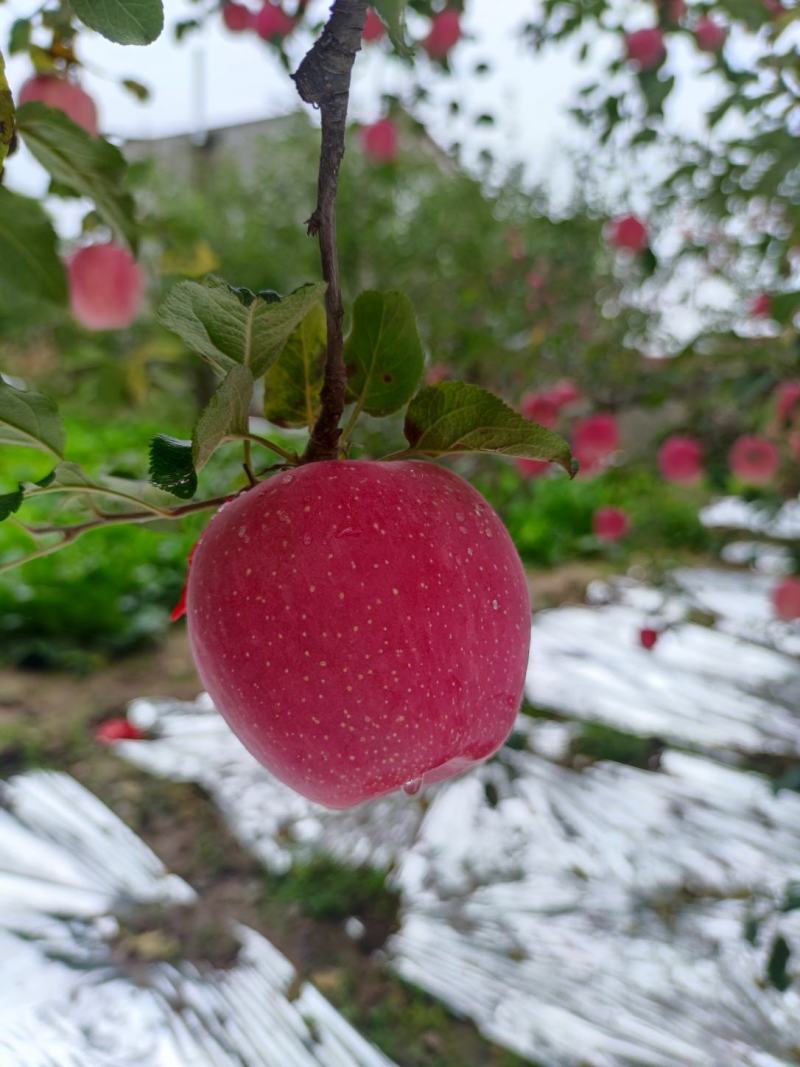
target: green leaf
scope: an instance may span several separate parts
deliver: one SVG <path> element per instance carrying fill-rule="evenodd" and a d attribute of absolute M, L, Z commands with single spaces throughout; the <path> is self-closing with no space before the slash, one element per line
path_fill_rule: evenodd
<path fill-rule="evenodd" d="M 477 386 L 460 382 L 443 382 L 423 389 L 414 398 L 408 408 L 405 423 L 405 434 L 413 452 L 434 456 L 456 453 L 484 452 L 549 461 L 561 465 L 571 476 L 574 472 L 569 445 L 561 436 L 527 419 L 506 405 L 501 399 Z"/>
<path fill-rule="evenodd" d="M 56 181 L 93 200 L 98 211 L 110 227 L 123 236 L 132 249 L 136 249 L 138 235 L 134 215 L 134 202 L 126 187 L 126 162 L 120 150 L 102 138 L 91 136 L 59 110 L 47 107 L 38 101 L 22 105 L 17 114 L 17 126 L 31 152 Z"/>
<path fill-rule="evenodd" d="M 161 0 L 71 0 L 72 7 L 79 19 L 89 27 L 117 44 L 146 45 L 157 39 L 163 29 L 164 17 L 163 8 Z"/>
<path fill-rule="evenodd" d="M 122 87 L 132 94 L 135 98 L 141 102 L 145 102 L 149 100 L 151 96 L 151 91 L 146 85 L 134 79 L 126 78 L 121 83 Z"/>
<path fill-rule="evenodd" d="M 0 176 L 2 175 L 5 161 L 13 141 L 15 130 L 15 111 L 13 99 L 5 72 L 5 62 L 2 54 L 0 51 Z M 12 28 L 12 41 L 13 39 L 13 26 Z"/>
<path fill-rule="evenodd" d="M 353 307 L 353 326 L 345 346 L 345 360 L 348 377 L 348 399 L 356 401 L 359 408 L 374 416 L 385 416 L 398 410 L 411 399 L 423 375 L 424 358 L 412 304 L 404 294 L 394 291 L 384 292 L 368 291 L 359 295 Z"/>
<path fill-rule="evenodd" d="M 246 433 L 248 429 L 248 417 L 253 388 L 253 377 L 247 367 L 234 365 L 224 379 L 201 414 L 193 433 L 192 454 L 195 468 L 200 471 L 218 446 L 229 436 Z"/>
<path fill-rule="evenodd" d="M 0 376 L 0 444 L 21 445 L 45 451 L 58 458 L 62 456 L 64 444 L 64 432 L 56 405 L 50 398 L 30 390 L 20 390 L 8 384 Z"/>
<path fill-rule="evenodd" d="M 264 381 L 264 416 L 272 422 L 283 427 L 301 427 L 314 425 L 320 406 L 319 394 L 322 386 L 327 334 L 325 309 L 319 304 L 315 304 L 289 338 L 277 360 L 267 372 Z"/>
<path fill-rule="evenodd" d="M 785 992 L 789 987 L 792 980 L 787 970 L 788 963 L 791 956 L 791 950 L 784 937 L 779 935 L 774 940 L 767 964 L 767 977 L 770 984 L 781 992 Z"/>
<path fill-rule="evenodd" d="M 27 50 L 31 39 L 31 34 L 32 24 L 30 19 L 26 18 L 18 18 L 12 24 L 9 35 L 8 46 L 8 54 L 13 55 Z"/>
<path fill-rule="evenodd" d="M 406 0 L 372 0 L 372 5 L 388 28 L 390 38 L 397 51 L 406 58 L 414 54 L 409 44 L 406 33 L 405 15 L 406 7 Z"/>
<path fill-rule="evenodd" d="M 150 477 L 153 484 L 179 498 L 188 499 L 195 495 L 198 481 L 192 457 L 192 442 L 177 439 L 168 435 L 158 434 L 150 442 L 150 462 L 149 467 Z"/>
<path fill-rule="evenodd" d="M 15 297 L 28 301 L 39 300 L 59 305 L 66 304 L 67 284 L 63 264 L 57 253 L 57 237 L 48 217 L 36 201 L 12 192 L 0 186 L 0 291 L 3 295 L 3 302 L 11 305 Z"/>
<path fill-rule="evenodd" d="M 0 522 L 1 522 L 20 509 L 24 499 L 22 487 L 20 485 L 17 490 L 10 493 L 0 495 Z"/>
<path fill-rule="evenodd" d="M 322 298 L 326 287 L 322 284 L 306 285 L 278 301 L 270 295 L 253 294 L 248 290 L 235 290 L 221 279 L 212 276 L 202 283 L 191 281 L 180 282 L 171 289 L 159 310 L 158 317 L 162 324 L 177 334 L 219 372 L 224 374 L 236 365 L 248 366 L 254 379 L 260 377 L 277 358 L 290 335 L 312 307 Z"/>
<path fill-rule="evenodd" d="M 48 484 L 48 488 L 59 488 L 73 491 L 77 494 L 84 494 L 104 498 L 104 510 L 120 510 L 125 511 L 143 506 L 167 509 L 173 505 L 170 495 L 146 481 L 107 475 L 90 476 L 78 464 L 66 461 L 57 465 Z"/>

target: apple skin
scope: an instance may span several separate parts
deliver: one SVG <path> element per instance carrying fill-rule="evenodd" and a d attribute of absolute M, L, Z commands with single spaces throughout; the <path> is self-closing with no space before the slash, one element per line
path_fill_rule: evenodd
<path fill-rule="evenodd" d="M 18 101 L 20 105 L 30 102 L 38 101 L 47 106 L 60 110 L 92 136 L 98 136 L 98 115 L 96 106 L 91 97 L 77 84 L 61 76 L 42 74 L 38 74 L 27 80 L 20 89 Z"/>
<path fill-rule="evenodd" d="M 396 159 L 398 151 L 398 136 L 396 124 L 390 118 L 384 118 L 362 128 L 360 133 L 362 150 L 369 158 L 379 163 L 390 163 Z"/>
<path fill-rule="evenodd" d="M 251 753 L 278 778 L 308 798 L 332 808 L 346 808 L 407 786 L 407 792 L 461 772 L 494 753 L 510 733 L 519 707 L 528 659 L 531 624 L 529 595 L 523 568 L 509 534 L 492 508 L 467 482 L 446 469 L 424 462 L 326 461 L 278 475 L 224 505 L 208 525 L 196 549 L 188 579 L 186 620 L 198 673 L 220 712 Z"/>
<path fill-rule="evenodd" d="M 87 329 L 95 331 L 124 328 L 132 324 L 140 311 L 144 292 L 144 280 L 138 264 L 126 248 L 112 242 L 86 246 L 75 253 L 67 262 L 71 310 L 75 319 Z"/>

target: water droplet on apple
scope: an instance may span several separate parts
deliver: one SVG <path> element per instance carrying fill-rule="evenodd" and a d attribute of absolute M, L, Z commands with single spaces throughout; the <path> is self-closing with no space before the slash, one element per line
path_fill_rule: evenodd
<path fill-rule="evenodd" d="M 405 793 L 410 796 L 416 795 L 420 790 L 422 786 L 422 778 L 413 779 L 405 783 L 402 788 Z"/>

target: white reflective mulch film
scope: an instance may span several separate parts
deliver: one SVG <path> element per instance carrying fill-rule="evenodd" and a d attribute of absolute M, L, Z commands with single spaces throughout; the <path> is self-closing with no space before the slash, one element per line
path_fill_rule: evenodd
<path fill-rule="evenodd" d="M 167 872 L 154 854 L 97 799 L 64 774 L 36 772 L 15 777 L 2 789 L 0 816 L 0 1067 L 392 1067 L 391 1061 L 362 1039 L 310 984 L 303 984 L 294 1000 L 289 997 L 296 976 L 292 965 L 258 933 L 239 925 L 234 929 L 242 948 L 234 965 L 228 970 L 199 969 L 191 963 L 148 965 L 133 978 L 115 964 L 108 945 L 118 929 L 117 918 L 141 905 L 188 905 L 196 898 L 189 885 Z"/>
<path fill-rule="evenodd" d="M 701 510 L 700 517 L 706 527 L 746 531 L 788 540 L 800 538 L 800 500 L 786 501 L 779 509 L 772 509 L 749 502 L 737 497 L 727 497 L 718 500 Z"/>

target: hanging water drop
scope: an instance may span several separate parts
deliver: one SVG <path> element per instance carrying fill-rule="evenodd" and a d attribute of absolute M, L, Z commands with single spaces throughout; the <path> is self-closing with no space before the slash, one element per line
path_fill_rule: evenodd
<path fill-rule="evenodd" d="M 410 796 L 416 795 L 420 790 L 422 786 L 422 778 L 416 778 L 418 779 L 413 779 L 405 783 L 402 788 L 405 793 Z"/>

